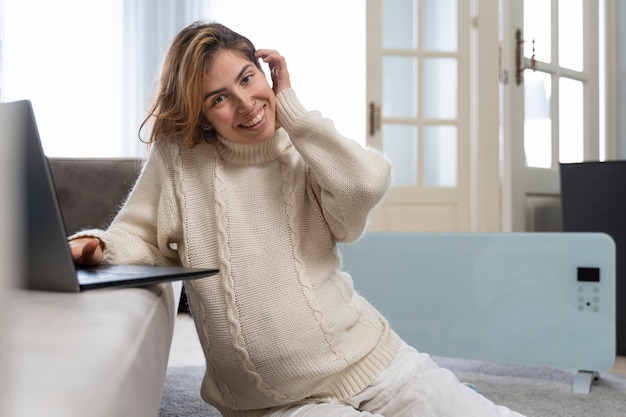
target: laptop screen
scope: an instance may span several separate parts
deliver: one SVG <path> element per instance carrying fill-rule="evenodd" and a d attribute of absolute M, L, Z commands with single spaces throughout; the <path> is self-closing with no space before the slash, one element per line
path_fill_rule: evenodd
<path fill-rule="evenodd" d="M 75 271 L 67 243 L 64 225 L 46 158 L 43 152 L 33 110 L 29 100 L 0 104 L 0 141 L 11 140 L 23 145 L 22 155 L 23 159 L 21 177 L 23 182 L 24 198 L 23 206 L 26 214 L 26 232 L 24 238 L 24 263 L 25 281 L 20 286 L 33 290 L 76 291 L 79 283 L 66 279 L 55 279 L 59 277 L 75 276 Z"/>

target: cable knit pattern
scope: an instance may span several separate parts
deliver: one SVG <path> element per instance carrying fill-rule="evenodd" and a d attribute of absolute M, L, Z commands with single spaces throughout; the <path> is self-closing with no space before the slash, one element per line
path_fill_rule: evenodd
<path fill-rule="evenodd" d="M 314 313 L 316 319 L 324 330 L 324 335 L 328 343 L 328 347 L 333 351 L 338 359 L 343 359 L 342 353 L 335 351 L 333 330 L 328 328 L 328 322 L 324 316 L 324 309 L 322 305 L 316 298 L 316 293 L 315 288 L 309 277 L 305 262 L 301 257 L 302 250 L 301 245 L 301 236 L 293 232 L 298 229 L 298 212 L 295 207 L 297 200 L 293 191 L 293 185 L 295 182 L 294 173 L 288 162 L 281 158 L 281 168 L 283 183 L 283 190 L 285 197 L 286 208 L 290 226 L 292 231 L 291 236 L 292 243 L 294 250 L 294 258 L 297 275 L 309 305 Z"/>
<path fill-rule="evenodd" d="M 218 276 L 185 282 L 193 317 L 208 364 L 200 395 L 219 409 L 225 417 L 260 416 L 269 408 L 300 401 L 335 401 L 354 396 L 376 378 L 393 358 L 401 342 L 382 315 L 354 290 L 352 277 L 341 269 L 341 258 L 335 242 L 357 240 L 366 226 L 368 213 L 378 203 L 389 186 L 390 164 L 381 154 L 339 134 L 330 121 L 317 112 L 307 112 L 290 88 L 277 95 L 277 117 L 281 126 L 268 141 L 251 146 L 220 139 L 213 143 L 203 143 L 190 150 L 179 137 L 154 144 L 140 177 L 127 202 L 107 231 L 87 231 L 106 242 L 106 262 L 119 263 L 141 260 L 147 263 L 178 263 L 191 266 L 220 268 Z"/>

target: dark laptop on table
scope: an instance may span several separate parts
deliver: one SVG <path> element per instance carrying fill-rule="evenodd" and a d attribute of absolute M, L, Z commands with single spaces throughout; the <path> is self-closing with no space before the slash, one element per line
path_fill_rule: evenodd
<path fill-rule="evenodd" d="M 0 104 L 0 141 L 19 141 L 21 155 L 15 155 L 25 162 L 21 165 L 25 168 L 19 173 L 24 195 L 23 203 L 25 218 L 23 274 L 25 278 L 24 287 L 34 290 L 74 292 L 107 287 L 131 287 L 163 282 L 193 279 L 215 275 L 219 270 L 208 269 L 162 266 L 125 265 L 75 266 L 68 245 L 64 222 L 47 159 L 44 155 L 31 103 L 27 100 Z"/>

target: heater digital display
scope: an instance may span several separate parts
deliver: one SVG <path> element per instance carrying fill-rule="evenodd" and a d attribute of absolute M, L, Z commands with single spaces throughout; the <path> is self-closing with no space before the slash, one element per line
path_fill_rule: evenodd
<path fill-rule="evenodd" d="M 580 282 L 600 282 L 600 268 L 594 267 L 577 267 L 577 280 Z"/>

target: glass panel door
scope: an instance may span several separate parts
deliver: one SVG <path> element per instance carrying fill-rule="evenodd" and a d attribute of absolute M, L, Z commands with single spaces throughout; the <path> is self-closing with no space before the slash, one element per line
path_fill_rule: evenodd
<path fill-rule="evenodd" d="M 585 129 L 584 103 L 584 84 L 589 81 L 589 74 L 585 71 L 584 60 L 583 34 L 585 30 L 583 19 L 583 0 L 524 0 L 523 47 L 525 62 L 533 70 L 525 69 L 524 78 L 525 115 L 524 124 L 524 146 L 526 165 L 532 168 L 542 168 L 556 170 L 559 162 L 581 162 L 584 158 L 583 133 Z"/>
<path fill-rule="evenodd" d="M 382 202 L 372 213 L 369 230 L 386 231 L 466 231 L 472 228 L 472 201 L 470 197 L 470 161 L 471 156 L 470 99 L 470 2 L 454 0 L 367 0 L 367 50 L 368 144 L 381 149 L 392 165 L 391 189 Z"/>
<path fill-rule="evenodd" d="M 600 40 L 600 9 L 598 0 L 513 0 L 502 3 L 505 19 L 502 43 L 503 47 L 503 62 L 516 71 L 515 81 L 503 84 L 503 142 L 504 146 L 502 215 L 503 219 L 503 231 L 561 231 L 559 164 L 599 159 L 600 142 L 599 95 L 599 52 L 602 47 Z M 504 49 L 508 44 L 510 51 Z"/>
<path fill-rule="evenodd" d="M 457 153 L 458 82 L 457 31 L 457 0 L 382 0 L 382 7 L 382 135 L 383 152 L 391 160 L 396 172 L 392 181 L 392 186 L 445 187 L 454 187 L 458 184 Z"/>

